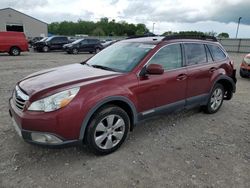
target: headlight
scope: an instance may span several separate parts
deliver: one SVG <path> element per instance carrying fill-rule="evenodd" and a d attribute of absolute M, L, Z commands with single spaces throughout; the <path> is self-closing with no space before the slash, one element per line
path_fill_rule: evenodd
<path fill-rule="evenodd" d="M 33 111 L 39 111 L 50 112 L 61 108 L 64 107 L 69 104 L 72 99 L 76 96 L 80 89 L 78 86 L 77 88 L 75 88 L 67 90 L 60 92 L 48 97 L 39 100 L 34 102 L 29 106 L 28 110 Z"/>
<path fill-rule="evenodd" d="M 244 60 L 249 66 L 250 64 L 250 58 L 249 57 L 245 57 Z"/>

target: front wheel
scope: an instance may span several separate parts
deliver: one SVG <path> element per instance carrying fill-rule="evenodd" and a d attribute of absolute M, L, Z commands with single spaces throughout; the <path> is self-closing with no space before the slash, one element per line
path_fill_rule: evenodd
<path fill-rule="evenodd" d="M 248 77 L 244 74 L 242 70 L 240 70 L 240 75 L 242 78 L 246 78 Z"/>
<path fill-rule="evenodd" d="M 223 85 L 222 85 L 218 83 L 216 83 L 210 95 L 208 103 L 205 107 L 205 112 L 211 114 L 216 113 L 220 108 L 223 102 L 225 92 L 224 89 Z"/>
<path fill-rule="evenodd" d="M 122 109 L 116 106 L 106 106 L 97 112 L 95 116 L 92 119 L 87 129 L 87 144 L 88 146 L 94 153 L 102 155 L 111 153 L 118 149 L 126 139 L 130 125 L 130 121 L 129 117 L 126 112 Z"/>
<path fill-rule="evenodd" d="M 72 54 L 76 55 L 77 53 L 78 55 L 78 49 L 77 48 L 73 48 L 72 50 Z"/>
<path fill-rule="evenodd" d="M 95 51 L 96 54 L 100 52 L 102 50 L 100 48 L 96 48 Z"/>
<path fill-rule="evenodd" d="M 48 52 L 49 51 L 49 47 L 47 46 L 45 46 L 42 48 L 43 52 Z"/>

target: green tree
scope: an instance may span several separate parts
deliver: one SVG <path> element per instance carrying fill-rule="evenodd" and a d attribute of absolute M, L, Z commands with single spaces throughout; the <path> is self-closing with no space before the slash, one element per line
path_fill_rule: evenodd
<path fill-rule="evenodd" d="M 229 34 L 224 32 L 223 32 L 217 35 L 219 36 L 216 37 L 221 38 L 229 38 Z"/>
<path fill-rule="evenodd" d="M 103 28 L 97 28 L 93 30 L 92 35 L 95 36 L 105 36 L 105 32 L 101 29 Z"/>

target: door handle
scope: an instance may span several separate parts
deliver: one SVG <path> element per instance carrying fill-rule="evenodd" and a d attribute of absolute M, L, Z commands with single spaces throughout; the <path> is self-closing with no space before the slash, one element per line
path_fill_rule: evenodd
<path fill-rule="evenodd" d="M 186 74 L 181 74 L 177 76 L 177 80 L 180 81 L 184 80 L 188 77 L 187 76 Z"/>
<path fill-rule="evenodd" d="M 209 72 L 212 73 L 218 69 L 215 67 L 213 67 L 209 69 Z"/>

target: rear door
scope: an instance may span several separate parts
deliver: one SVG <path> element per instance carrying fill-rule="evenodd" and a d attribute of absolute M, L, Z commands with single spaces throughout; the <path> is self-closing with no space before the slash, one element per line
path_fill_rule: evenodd
<path fill-rule="evenodd" d="M 85 39 L 81 41 L 80 44 L 80 51 L 84 52 L 88 51 L 88 41 L 89 40 Z"/>
<path fill-rule="evenodd" d="M 199 43 L 185 43 L 184 46 L 186 61 L 187 72 L 188 76 L 187 89 L 187 105 L 194 105 L 203 103 L 207 97 L 209 93 L 212 86 L 211 85 L 211 81 L 213 74 L 217 69 L 217 64 L 213 62 L 211 55 L 208 49 L 205 44 Z"/>

